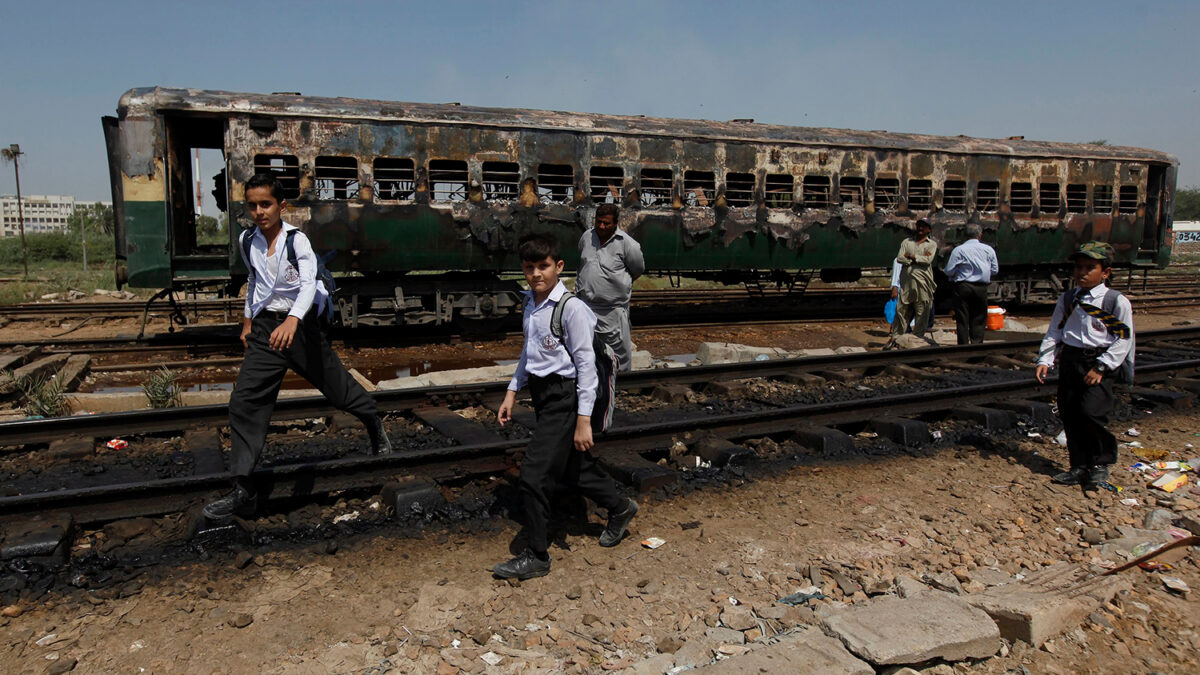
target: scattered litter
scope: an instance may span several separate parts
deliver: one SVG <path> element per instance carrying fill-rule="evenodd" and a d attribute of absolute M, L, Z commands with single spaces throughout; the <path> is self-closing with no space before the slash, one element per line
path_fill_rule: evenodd
<path fill-rule="evenodd" d="M 57 637 L 57 633 L 51 633 L 36 641 L 35 644 L 38 646 L 44 646 L 47 644 L 54 642 Z"/>
<path fill-rule="evenodd" d="M 810 586 L 800 589 L 796 592 L 779 599 L 776 601 L 779 603 L 793 606 L 803 604 L 811 600 L 817 600 L 827 598 L 816 586 Z"/>
<path fill-rule="evenodd" d="M 730 605 L 735 606 L 739 605 L 740 604 L 738 600 L 733 596 L 729 596 L 728 601 Z"/>
<path fill-rule="evenodd" d="M 450 644 L 451 644 L 451 647 L 457 649 L 461 645 L 461 641 L 457 639 L 453 639 Z"/>
<path fill-rule="evenodd" d="M 1041 434 L 1038 432 L 1028 432 L 1026 437 L 1035 438 L 1040 438 Z"/>
<path fill-rule="evenodd" d="M 1135 498 L 1127 498 L 1120 500 L 1121 504 L 1129 506 L 1139 506 L 1139 501 Z"/>
<path fill-rule="evenodd" d="M 1140 432 L 1135 428 L 1130 428 L 1126 431 L 1126 435 L 1134 437 L 1140 436 Z"/>
<path fill-rule="evenodd" d="M 1138 472 L 1142 473 L 1146 472 L 1150 472 L 1154 470 L 1154 467 L 1150 464 L 1142 462 L 1138 462 L 1128 467 L 1128 470 L 1132 472 Z"/>
<path fill-rule="evenodd" d="M 931 432 L 931 437 L 935 440 L 939 440 L 943 438 L 943 433 L 939 430 L 935 430 Z"/>
<path fill-rule="evenodd" d="M 106 443 L 106 447 L 113 450 L 123 450 L 130 446 L 128 442 L 121 439 L 112 439 Z"/>
<path fill-rule="evenodd" d="M 1178 472 L 1172 471 L 1164 474 L 1152 483 L 1152 486 L 1168 492 L 1172 492 L 1182 486 L 1187 484 L 1187 475 Z"/>
<path fill-rule="evenodd" d="M 641 542 L 642 546 L 651 549 L 657 549 L 666 543 L 666 540 L 658 537 L 649 537 Z"/>
<path fill-rule="evenodd" d="M 502 656 L 491 651 L 489 651 L 479 657 L 480 659 L 492 666 L 497 666 L 502 662 L 503 658 Z"/>
<path fill-rule="evenodd" d="M 1162 579 L 1163 583 L 1169 590 L 1183 594 L 1189 593 L 1190 589 L 1187 583 L 1180 578 L 1176 577 L 1164 577 Z"/>
<path fill-rule="evenodd" d="M 348 513 L 337 516 L 333 519 L 333 523 L 337 523 L 356 520 L 360 517 L 360 513 L 356 511 Z"/>
<path fill-rule="evenodd" d="M 1174 571 L 1175 568 L 1171 564 L 1157 560 L 1149 560 L 1139 564 L 1139 567 L 1145 570 L 1150 571 L 1162 572 L 1169 571 Z"/>
<path fill-rule="evenodd" d="M 1108 490 L 1115 493 L 1119 493 L 1123 491 L 1124 488 L 1120 486 L 1114 485 L 1106 481 L 1098 484 L 1098 487 Z"/>
<path fill-rule="evenodd" d="M 1157 460 L 1161 460 L 1165 458 L 1170 454 L 1168 451 L 1160 449 L 1142 448 L 1140 444 L 1129 443 L 1125 445 L 1136 449 L 1132 452 L 1141 459 L 1149 461 Z"/>
<path fill-rule="evenodd" d="M 1065 432 L 1065 428 L 1064 430 L 1059 432 L 1055 438 L 1056 443 L 1063 446 L 1067 445 L 1067 441 Z"/>
<path fill-rule="evenodd" d="M 1132 441 L 1122 445 L 1126 447 L 1133 449 L 1140 449 L 1143 447 L 1139 441 Z"/>

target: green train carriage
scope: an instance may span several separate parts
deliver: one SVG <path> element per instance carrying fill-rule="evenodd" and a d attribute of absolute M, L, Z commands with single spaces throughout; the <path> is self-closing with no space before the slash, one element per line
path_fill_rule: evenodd
<path fill-rule="evenodd" d="M 649 273 L 736 282 L 801 279 L 817 270 L 825 280 L 854 280 L 863 268 L 888 266 L 901 240 L 921 216 L 934 222 L 934 237 L 947 246 L 962 240 L 967 223 L 979 223 L 1002 261 L 995 291 L 1003 298 L 1023 301 L 1057 294 L 1065 278 L 1065 258 L 1080 242 L 1099 238 L 1115 245 L 1118 268 L 1164 267 L 1170 259 L 1172 202 L 1178 161 L 1165 153 L 1135 148 L 764 125 L 745 120 L 719 122 L 312 97 L 151 88 L 130 90 L 120 100 L 117 117 L 104 117 L 116 217 L 117 283 L 176 290 L 213 285 L 235 290 L 245 280 L 234 238 L 217 246 L 198 244 L 194 208 L 197 181 L 190 158 L 197 149 L 220 150 L 224 165 L 213 191 L 230 222 L 252 225 L 241 204 L 243 183 L 256 172 L 273 171 L 286 185 L 289 221 L 303 228 L 320 252 L 336 251 L 328 266 L 340 274 L 338 300 L 344 324 L 494 323 L 518 308 L 516 240 L 527 231 L 548 231 L 560 238 L 570 269 L 576 268 L 576 242 L 602 201 L 622 204 L 621 225 L 641 241 Z"/>

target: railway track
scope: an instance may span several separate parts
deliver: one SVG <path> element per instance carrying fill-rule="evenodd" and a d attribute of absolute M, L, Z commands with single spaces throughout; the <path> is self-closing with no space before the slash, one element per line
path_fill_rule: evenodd
<path fill-rule="evenodd" d="M 736 444 L 756 437 L 799 438 L 826 454 L 851 441 L 837 428 L 863 424 L 906 445 L 928 438 L 927 428 L 920 419 L 932 415 L 956 415 L 995 429 L 1013 421 L 1014 410 L 1045 422 L 1050 406 L 1033 400 L 1053 393 L 1054 380 L 1039 385 L 1028 370 L 1012 370 L 1014 355 L 1026 357 L 1038 348 L 1036 339 L 1019 342 L 871 353 L 636 372 L 618 381 L 624 393 L 653 391 L 672 401 L 702 389 L 714 392 L 712 409 L 673 405 L 654 413 L 622 414 L 599 446 L 602 460 L 613 474 L 642 491 L 675 481 L 677 472 L 654 462 L 681 435 L 701 433 L 726 441 L 710 461 L 734 461 L 749 451 Z M 523 435 L 501 435 L 496 428 L 457 415 L 453 408 L 493 404 L 502 395 L 506 382 L 375 393 L 381 410 L 419 423 L 437 435 L 432 443 L 377 458 L 350 454 L 277 464 L 257 471 L 255 477 L 267 502 L 310 498 L 343 490 L 373 490 L 403 474 L 435 482 L 496 474 L 514 466 L 526 439 Z M 119 482 L 96 481 L 64 489 L 21 492 L 21 480 L 9 481 L 8 494 L 0 497 L 0 519 L 11 522 L 38 515 L 69 516 L 79 523 L 96 523 L 136 516 L 151 516 L 191 509 L 227 483 L 216 432 L 195 435 L 203 441 L 188 449 L 194 457 L 192 474 Z M 228 418 L 225 405 L 0 423 L 0 436 L 6 444 L 36 444 L 64 438 L 103 438 L 219 427 Z M 1139 336 L 1138 396 L 1171 398 L 1170 394 L 1144 388 L 1200 369 L 1200 327 L 1146 332 Z M 750 400 L 743 395 L 747 377 L 760 382 L 845 382 L 850 396 L 837 400 L 827 399 L 824 385 L 817 399 Z M 319 417 L 331 412 L 323 398 L 280 400 L 275 420 Z M 868 374 L 883 372 L 908 380 L 882 390 L 856 393 Z M 514 422 L 527 428 L 533 425 L 531 409 L 517 409 Z"/>

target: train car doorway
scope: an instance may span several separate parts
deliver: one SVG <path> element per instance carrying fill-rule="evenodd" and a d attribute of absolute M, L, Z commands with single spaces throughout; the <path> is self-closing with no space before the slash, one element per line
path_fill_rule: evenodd
<path fill-rule="evenodd" d="M 229 220 L 227 206 L 228 175 L 224 148 L 226 125 L 225 119 L 169 115 L 166 119 L 167 139 L 168 189 L 168 211 L 173 278 L 178 281 L 202 282 L 208 279 L 227 280 L 229 273 L 230 249 Z"/>

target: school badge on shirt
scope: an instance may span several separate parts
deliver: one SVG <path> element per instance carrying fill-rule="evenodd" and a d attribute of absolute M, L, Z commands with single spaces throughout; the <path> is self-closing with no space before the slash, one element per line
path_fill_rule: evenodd
<path fill-rule="evenodd" d="M 293 284 L 299 281 L 299 275 L 297 270 L 294 266 L 287 264 L 284 270 L 284 280 L 286 283 Z"/>
<path fill-rule="evenodd" d="M 542 350 L 548 352 L 555 351 L 559 345 L 559 341 L 551 334 L 547 334 L 542 338 L 540 342 Z"/>

